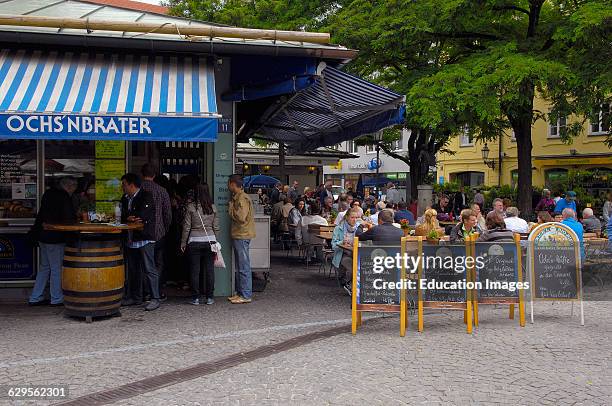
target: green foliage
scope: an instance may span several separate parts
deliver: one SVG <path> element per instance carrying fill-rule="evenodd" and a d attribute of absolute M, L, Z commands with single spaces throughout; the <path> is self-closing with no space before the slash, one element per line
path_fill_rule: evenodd
<path fill-rule="evenodd" d="M 509 185 L 502 185 L 500 186 L 483 187 L 483 192 L 485 199 L 485 207 L 492 207 L 492 203 L 494 199 L 499 198 L 504 199 L 506 198 L 511 200 L 515 205 L 517 201 L 517 189 Z"/>

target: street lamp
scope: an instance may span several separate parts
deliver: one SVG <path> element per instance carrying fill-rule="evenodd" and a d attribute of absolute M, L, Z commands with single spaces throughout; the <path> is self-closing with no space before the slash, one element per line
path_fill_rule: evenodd
<path fill-rule="evenodd" d="M 490 150 L 487 145 L 485 142 L 485 144 L 481 151 L 482 153 L 483 162 L 490 168 L 493 169 L 495 168 L 495 160 L 490 160 L 488 159 Z"/>
<path fill-rule="evenodd" d="M 376 143 L 376 175 L 375 190 L 375 194 L 378 198 L 379 196 L 379 187 L 378 182 L 379 178 L 380 160 L 380 142 L 382 141 L 383 137 L 383 131 L 379 131 L 374 134 L 373 138 Z"/>

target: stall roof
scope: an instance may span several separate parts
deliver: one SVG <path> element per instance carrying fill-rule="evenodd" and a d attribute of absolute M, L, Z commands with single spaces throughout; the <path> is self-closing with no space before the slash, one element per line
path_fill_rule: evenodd
<path fill-rule="evenodd" d="M 73 29 L 64 29 L 37 27 L 0 26 L 0 40 L 17 43 L 43 43 L 49 41 L 49 34 L 58 34 L 64 36 L 62 43 L 69 46 L 77 45 L 86 46 L 103 46 L 134 49 L 139 48 L 151 50 L 169 50 L 190 52 L 225 53 L 242 53 L 276 55 L 280 54 L 311 56 L 347 61 L 356 56 L 356 51 L 338 45 L 259 39 L 243 39 L 219 37 L 187 37 L 180 34 L 163 34 L 152 32 L 145 33 Z M 161 11 L 162 7 L 152 8 L 142 3 L 142 9 L 137 10 L 139 3 L 134 1 L 104 0 L 0 0 L 0 13 L 14 15 L 55 17 L 128 22 L 170 24 L 196 26 L 219 26 L 221 25 L 162 14 L 151 10 Z M 48 42 L 57 45 L 57 37 L 53 35 L 53 42 Z M 173 43 L 170 49 L 168 42 Z"/>
<path fill-rule="evenodd" d="M 405 97 L 392 91 L 331 67 L 327 65 L 316 78 L 313 85 L 278 100 L 254 121 L 248 122 L 242 126 L 239 134 L 240 138 L 258 137 L 287 145 L 291 152 L 308 151 L 324 146 L 329 146 L 399 124 L 403 121 L 405 112 Z"/>

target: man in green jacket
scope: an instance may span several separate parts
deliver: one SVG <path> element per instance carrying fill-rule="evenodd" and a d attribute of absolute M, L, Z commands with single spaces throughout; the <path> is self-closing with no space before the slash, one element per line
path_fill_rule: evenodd
<path fill-rule="evenodd" d="M 255 231 L 254 212 L 251 200 L 247 194 L 243 191 L 243 181 L 240 175 L 235 174 L 229 177 L 228 187 L 232 195 L 229 205 L 229 214 L 232 221 L 231 230 L 232 245 L 233 245 L 237 271 L 236 278 L 236 290 L 237 294 L 228 298 L 232 303 L 237 304 L 250 303 L 252 300 L 252 278 L 249 254 L 249 250 L 250 240 L 255 238 Z"/>

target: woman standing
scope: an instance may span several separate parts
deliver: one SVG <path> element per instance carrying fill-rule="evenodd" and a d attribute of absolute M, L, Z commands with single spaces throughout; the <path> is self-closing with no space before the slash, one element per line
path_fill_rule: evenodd
<path fill-rule="evenodd" d="M 191 285 L 194 295 L 191 304 L 198 305 L 204 302 L 208 305 L 214 304 L 214 258 L 215 254 L 212 250 L 212 245 L 216 244 L 216 234 L 219 230 L 219 222 L 215 207 L 210 196 L 208 184 L 194 184 L 192 188 L 187 191 L 187 198 L 186 211 L 183 222 L 181 245 L 181 250 L 186 253 L 191 279 Z"/>

